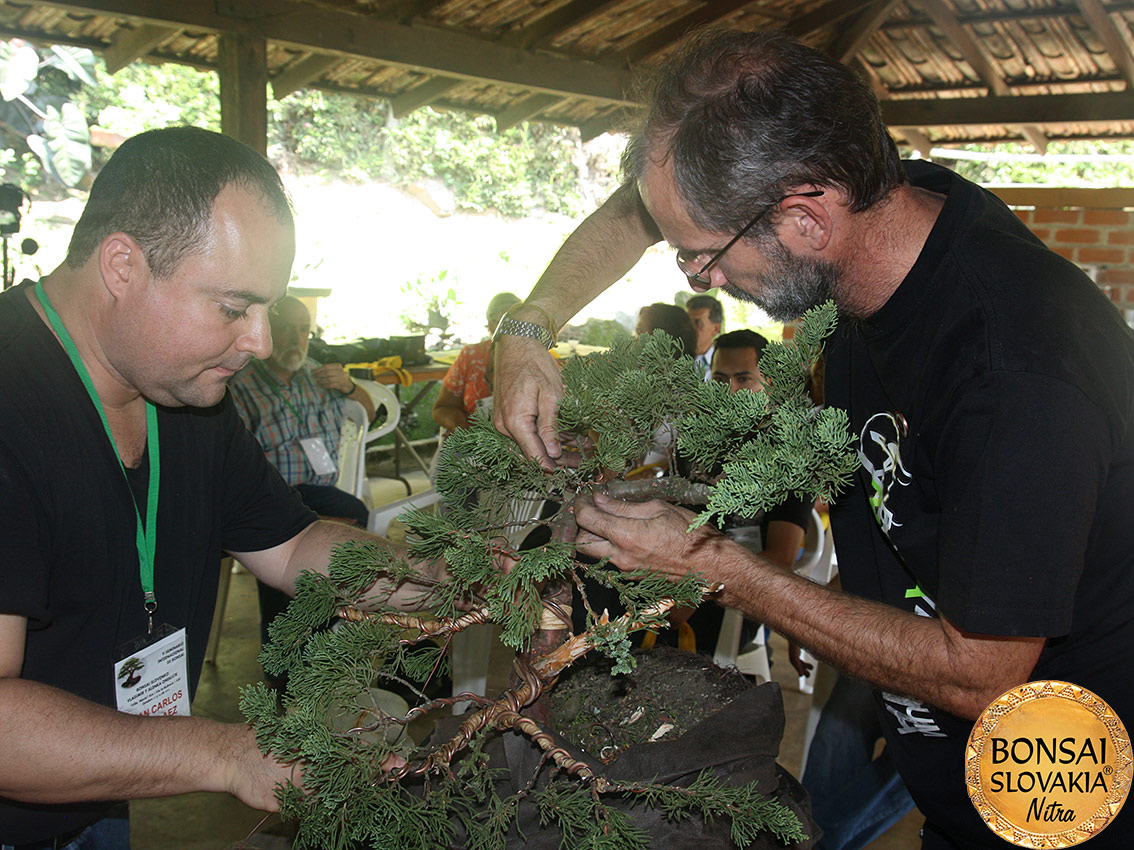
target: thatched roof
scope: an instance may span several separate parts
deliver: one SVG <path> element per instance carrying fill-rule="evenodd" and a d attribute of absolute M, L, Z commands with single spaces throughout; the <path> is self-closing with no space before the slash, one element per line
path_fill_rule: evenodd
<path fill-rule="evenodd" d="M 112 70 L 140 57 L 216 68 L 221 32 L 265 39 L 268 74 L 277 98 L 304 86 L 390 99 L 396 115 L 430 104 L 494 115 L 501 128 L 526 119 L 578 125 L 588 137 L 610 128 L 625 100 L 630 68 L 661 56 L 693 26 L 720 25 L 747 30 L 784 29 L 866 74 L 883 102 L 884 113 L 898 140 L 915 148 L 971 142 L 1027 141 L 1040 149 L 1053 140 L 1134 137 L 1134 3 L 1129 0 L 819 0 L 704 0 L 208 0 L 79 0 L 67 3 L 0 0 L 0 36 L 86 46 L 103 54 Z"/>

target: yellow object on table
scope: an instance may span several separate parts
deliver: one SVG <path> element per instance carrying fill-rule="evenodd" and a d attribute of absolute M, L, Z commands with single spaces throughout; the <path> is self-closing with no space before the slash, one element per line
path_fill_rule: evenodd
<path fill-rule="evenodd" d="M 413 382 L 413 376 L 402 367 L 402 358 L 398 356 L 392 356 L 365 363 L 349 363 L 343 367 L 349 373 L 351 369 L 368 369 L 374 379 L 385 373 L 393 373 L 402 386 L 410 386 Z"/>

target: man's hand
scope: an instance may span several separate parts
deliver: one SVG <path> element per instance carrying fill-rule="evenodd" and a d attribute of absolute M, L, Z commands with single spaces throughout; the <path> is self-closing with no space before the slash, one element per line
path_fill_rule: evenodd
<path fill-rule="evenodd" d="M 691 532 L 686 531 L 696 515 L 680 507 L 658 500 L 638 503 L 621 501 L 596 493 L 592 498 L 580 498 L 575 505 L 575 516 L 581 530 L 576 539 L 582 553 L 598 558 L 607 557 L 621 569 L 630 570 L 638 568 L 651 569 L 675 578 L 683 577 L 692 570 L 700 571 L 711 582 L 716 580 L 713 568 L 714 556 L 730 541 L 716 531 L 703 527 Z"/>
<path fill-rule="evenodd" d="M 803 651 L 801 646 L 793 640 L 789 640 L 788 647 L 788 657 L 789 661 L 799 676 L 805 678 L 810 677 L 814 665 L 804 660 L 802 656 Z"/>
<path fill-rule="evenodd" d="M 502 335 L 494 342 L 495 372 L 493 421 L 497 429 L 513 438 L 527 455 L 549 469 L 562 458 L 562 448 L 555 424 L 556 409 L 563 392 L 562 380 L 555 360 L 539 341 L 519 336 Z"/>
<path fill-rule="evenodd" d="M 356 385 L 340 364 L 336 363 L 328 363 L 313 369 L 311 373 L 313 378 L 318 385 L 326 389 L 332 389 L 345 394 L 352 393 Z"/>
<path fill-rule="evenodd" d="M 224 762 L 223 789 L 251 807 L 259 810 L 271 812 L 279 811 L 279 803 L 274 792 L 277 786 L 289 782 L 302 787 L 302 771 L 297 763 L 285 764 L 260 752 L 251 727 L 239 724 L 224 724 L 224 734 L 228 737 L 227 758 Z"/>

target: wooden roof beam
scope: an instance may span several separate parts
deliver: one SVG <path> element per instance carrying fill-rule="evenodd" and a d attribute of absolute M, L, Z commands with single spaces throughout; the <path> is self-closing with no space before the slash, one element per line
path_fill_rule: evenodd
<path fill-rule="evenodd" d="M 1020 125 L 1019 130 L 1024 140 L 1031 144 L 1038 154 L 1042 154 L 1046 152 L 1049 141 L 1046 135 L 1042 129 L 1033 125 Z"/>
<path fill-rule="evenodd" d="M 889 16 L 895 8 L 903 0 L 876 0 L 866 7 L 859 16 L 834 39 L 827 49 L 828 55 L 845 64 L 858 54 L 864 44 Z"/>
<path fill-rule="evenodd" d="M 576 25 L 599 15 L 622 2 L 622 0 L 572 0 L 562 6 L 505 35 L 496 41 L 497 44 L 523 48 L 546 46 L 559 34 Z"/>
<path fill-rule="evenodd" d="M 495 117 L 496 127 L 498 133 L 534 117 L 562 100 L 563 99 L 555 95 L 537 94 L 526 98 L 509 107 Z"/>
<path fill-rule="evenodd" d="M 967 63 L 971 66 L 982 82 L 987 85 L 991 94 L 997 96 L 1010 96 L 1010 89 L 994 66 L 986 51 L 960 23 L 953 13 L 942 0 L 922 0 L 921 5 L 934 23 L 962 54 Z M 1033 126 L 1021 126 L 1021 132 L 1025 139 L 1041 154 L 1046 150 L 1047 140 L 1042 131 Z"/>
<path fill-rule="evenodd" d="M 1095 35 L 1099 38 L 1126 83 L 1127 89 L 1134 90 L 1134 56 L 1122 35 L 1110 16 L 1110 11 L 1097 0 L 1076 0 L 1079 10 Z"/>
<path fill-rule="evenodd" d="M 1039 20 L 1050 18 L 1066 18 L 1069 9 L 1063 2 L 1054 5 L 1040 7 L 1036 6 L 966 13 L 958 15 L 958 19 L 963 25 L 970 26 L 985 24 Z M 889 20 L 882 24 L 881 29 L 886 30 L 898 29 L 905 30 L 923 27 L 931 22 L 930 18 L 918 13 L 903 18 Z M 1104 8 L 1108 14 L 1117 14 L 1134 11 L 1134 3 L 1129 0 L 1118 0 L 1108 3 Z"/>
<path fill-rule="evenodd" d="M 616 129 L 621 117 L 619 111 L 612 114 L 600 115 L 586 122 L 579 126 L 580 135 L 583 142 L 587 142 L 605 133 Z"/>
<path fill-rule="evenodd" d="M 630 73 L 624 68 L 600 63 L 587 63 L 503 46 L 450 30 L 407 25 L 289 0 L 182 0 L 173 4 L 144 0 L 36 0 L 41 5 L 87 13 L 137 18 L 166 26 L 261 37 L 309 52 L 357 57 L 434 76 L 441 76 L 505 85 L 543 93 L 585 98 L 616 105 L 625 104 Z"/>
<path fill-rule="evenodd" d="M 1070 95 L 1063 94 L 1027 96 L 1017 95 L 970 98 L 899 100 L 886 100 L 881 103 L 884 123 L 902 133 L 905 128 L 994 125 L 999 126 L 1042 126 L 1046 124 L 1116 123 L 1134 121 L 1134 93 L 1123 91 Z"/>
<path fill-rule="evenodd" d="M 180 28 L 146 23 L 130 29 L 122 29 L 102 52 L 108 73 L 114 74 L 134 61 L 146 55 L 163 41 L 178 32 Z"/>
<path fill-rule="evenodd" d="M 932 143 L 928 135 L 924 132 L 920 130 L 912 128 L 903 128 L 900 132 L 910 146 L 924 159 L 931 159 Z"/>
<path fill-rule="evenodd" d="M 629 64 L 637 63 L 679 40 L 691 30 L 698 27 L 712 25 L 735 12 L 753 4 L 751 0 L 708 0 L 692 12 L 677 19 L 631 44 L 618 53 L 618 57 Z"/>
<path fill-rule="evenodd" d="M 395 118 L 401 118 L 420 108 L 428 105 L 436 101 L 464 81 L 445 77 L 434 77 L 397 95 L 390 99 L 391 112 Z"/>
<path fill-rule="evenodd" d="M 280 100 L 303 88 L 309 83 L 317 79 L 336 65 L 343 61 L 343 57 L 329 54 L 311 54 L 280 73 L 271 81 L 274 100 Z"/>
<path fill-rule="evenodd" d="M 801 38 L 815 31 L 839 22 L 845 18 L 858 13 L 871 4 L 874 0 L 830 0 L 807 14 L 791 19 L 782 29 L 786 34 Z"/>

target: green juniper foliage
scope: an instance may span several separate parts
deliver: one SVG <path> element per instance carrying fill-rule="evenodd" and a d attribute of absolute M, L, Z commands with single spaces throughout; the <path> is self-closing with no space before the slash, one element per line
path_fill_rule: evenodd
<path fill-rule="evenodd" d="M 708 588 L 696 573 L 674 583 L 646 570 L 629 572 L 576 557 L 572 505 L 578 496 L 601 491 L 620 498 L 657 498 L 702 506 L 690 529 L 734 515 L 750 517 L 790 496 L 833 498 L 847 482 L 856 465 L 844 413 L 829 408 L 817 412 L 806 398 L 805 379 L 835 323 L 835 310 L 828 304 L 807 314 L 793 342 L 769 345 L 760 359 L 766 390 L 731 394 L 720 384 L 704 382 L 690 357 L 679 357 L 675 340 L 661 333 L 615 344 L 605 353 L 565 361 L 558 425 L 579 454 L 579 465 L 546 472 L 483 418 L 448 437 L 435 481 L 446 508 L 441 515 L 417 509 L 404 514 L 409 560 L 446 563 L 448 573 L 423 597 L 420 621 L 387 608 L 383 591 L 415 573 L 408 560 L 386 545 L 351 543 L 336 548 L 327 577 L 304 573 L 289 609 L 273 622 L 261 659 L 266 671 L 290 677 L 283 699 L 261 683 L 243 689 L 241 706 L 265 751 L 303 765 L 303 789 L 281 788 L 282 813 L 301 823 L 295 845 L 299 850 L 365 848 L 503 848 L 523 800 L 535 805 L 542 821 L 562 829 L 562 848 L 645 850 L 649 841 L 630 816 L 604 802 L 617 794 L 663 810 L 669 818 L 728 818 L 736 845 L 746 847 L 765 831 L 787 844 L 803 838 L 796 816 L 751 785 L 731 787 L 707 773 L 686 788 L 567 775 L 564 752 L 547 754 L 538 777 L 518 777 L 519 794 L 499 797 L 484 747 L 489 738 L 518 723 L 504 696 L 480 699 L 478 721 L 467 721 L 453 748 L 416 748 L 400 730 L 411 717 L 388 717 L 368 699 L 371 688 L 395 688 L 423 707 L 444 705 L 425 696 L 429 680 L 446 672 L 449 622 L 469 615 L 499 625 L 504 643 L 518 651 L 538 694 L 580 653 L 593 649 L 614 659 L 614 672 L 631 671 L 630 632 L 666 627 L 665 611 L 702 602 Z M 581 649 L 565 661 L 531 651 L 552 588 L 565 582 L 581 587 L 585 577 L 614 590 L 628 613 L 622 618 L 586 609 L 586 632 L 570 642 Z M 690 465 L 689 477 L 626 480 L 655 441 L 666 440 Z M 371 617 L 334 620 L 343 608 L 372 610 Z M 399 753 L 409 762 L 403 770 L 388 770 Z M 544 500 L 559 504 L 557 512 L 539 512 Z M 523 541 L 534 529 L 544 542 Z M 502 555 L 512 564 L 505 573 L 498 567 Z"/>

